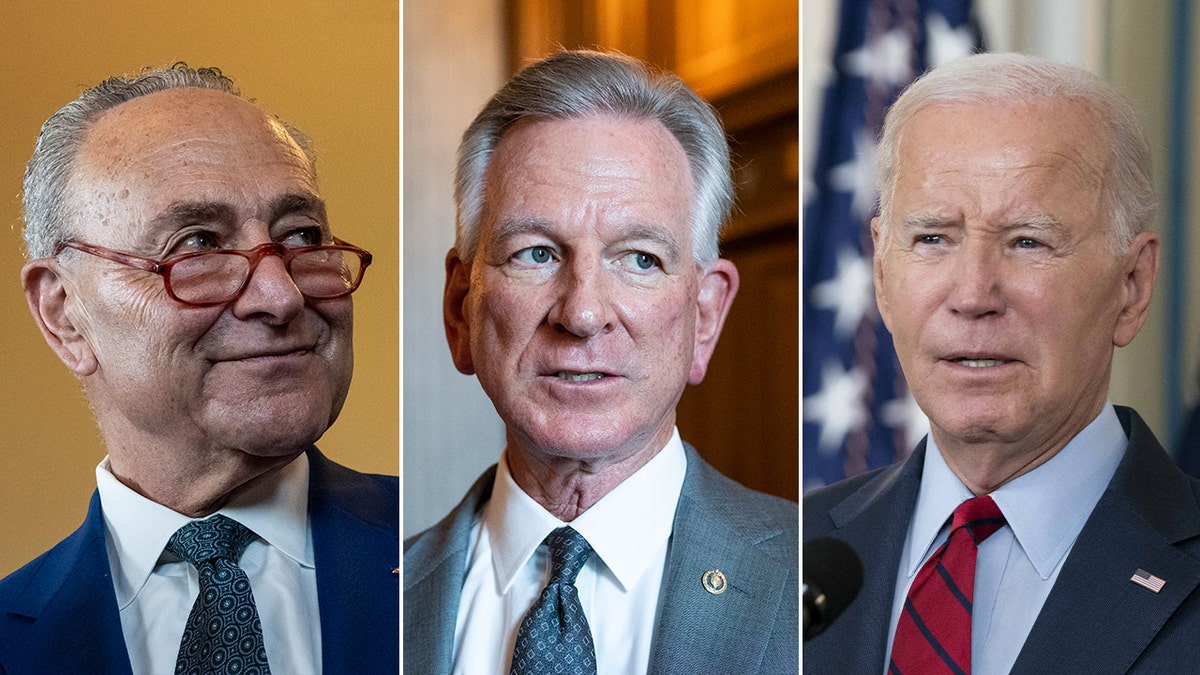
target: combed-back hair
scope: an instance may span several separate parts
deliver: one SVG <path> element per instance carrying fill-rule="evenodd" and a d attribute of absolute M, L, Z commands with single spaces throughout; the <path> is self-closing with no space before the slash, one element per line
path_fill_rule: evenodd
<path fill-rule="evenodd" d="M 242 97 L 232 80 L 216 68 L 191 68 L 181 61 L 170 66 L 144 69 L 137 75 L 111 77 L 90 88 L 49 117 L 42 126 L 33 154 L 26 167 L 23 186 L 24 233 L 27 255 L 31 258 L 51 256 L 58 245 L 72 237 L 71 198 L 68 188 L 80 149 L 92 124 L 106 112 L 123 103 L 142 96 L 176 88 L 204 88 Z M 281 120 L 277 120 L 299 145 L 311 167 L 315 159 L 308 139 L 300 130 Z"/>
<path fill-rule="evenodd" d="M 457 205 L 456 247 L 462 259 L 472 261 L 479 243 L 479 223 L 486 191 L 485 174 L 493 151 L 508 127 L 523 119 L 542 120 L 572 119 L 605 114 L 636 120 L 658 120 L 680 144 L 688 159 L 694 189 L 690 223 L 693 242 L 693 256 L 700 265 L 708 265 L 718 257 L 718 234 L 730 216 L 734 198 L 729 147 L 722 124 L 713 108 L 673 74 L 657 70 L 636 59 L 620 54 L 582 50 L 560 52 L 524 68 L 491 98 L 465 132 L 458 153 L 455 197 Z"/>
<path fill-rule="evenodd" d="M 895 186 L 900 136 L 906 123 L 924 107 L 937 104 L 993 105 L 1007 106 L 1073 101 L 1084 104 L 1099 124 L 1096 142 L 1107 145 L 1106 173 L 1101 194 L 1101 212 L 1108 217 L 1115 252 L 1125 252 L 1137 233 L 1149 228 L 1155 212 L 1155 196 L 1151 176 L 1151 155 L 1141 117 L 1134 105 L 1111 84 L 1087 70 L 1028 55 L 1012 53 L 980 53 L 949 62 L 924 74 L 904 91 L 887 113 L 877 153 L 877 171 L 880 200 L 880 220 L 885 230 L 889 225 L 892 192 Z"/>

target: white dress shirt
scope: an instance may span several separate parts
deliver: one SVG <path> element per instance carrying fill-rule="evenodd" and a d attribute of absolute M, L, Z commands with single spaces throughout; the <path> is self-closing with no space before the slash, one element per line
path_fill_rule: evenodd
<path fill-rule="evenodd" d="M 1009 673 L 1083 526 L 1108 485 L 1129 443 L 1111 402 L 1107 402 L 1099 415 L 1049 461 L 991 492 L 1007 523 L 978 546 L 972 617 L 972 672 L 976 675 Z M 917 503 L 902 553 L 892 612 L 887 653 L 890 657 L 895 631 L 909 587 L 921 566 L 949 537 L 949 519 L 957 505 L 974 496 L 950 470 L 930 434 L 927 445 Z"/>
<path fill-rule="evenodd" d="M 248 575 L 263 629 L 265 647 L 272 672 L 291 675 L 319 675 L 321 671 L 321 643 L 313 546 L 307 511 L 309 466 L 305 453 L 279 471 L 233 499 L 217 512 L 241 523 L 257 535 L 246 548 L 238 564 Z M 200 588 L 196 567 L 163 550 L 172 534 L 192 519 L 146 498 L 119 482 L 111 473 L 107 456 L 95 470 L 105 523 L 106 545 L 126 645 L 135 675 L 169 675 L 173 673 L 186 621 Z"/>
<path fill-rule="evenodd" d="M 647 672 L 655 628 L 668 543 L 686 469 L 686 458 L 677 430 L 660 453 L 569 524 L 587 539 L 593 551 L 577 578 L 576 587 L 594 639 L 598 675 L 634 675 Z M 491 496 L 471 532 L 468 554 L 468 566 L 456 623 L 454 673 L 465 675 L 508 674 L 518 627 L 549 580 L 549 549 L 540 543 L 552 530 L 565 525 L 520 489 L 512 478 L 502 454 Z"/>

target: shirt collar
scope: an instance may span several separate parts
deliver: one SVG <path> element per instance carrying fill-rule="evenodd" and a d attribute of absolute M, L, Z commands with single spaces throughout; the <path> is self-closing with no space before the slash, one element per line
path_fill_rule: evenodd
<path fill-rule="evenodd" d="M 170 537 L 182 526 L 193 520 L 143 496 L 122 483 L 111 473 L 109 460 L 106 456 L 96 468 L 97 485 L 103 509 L 110 559 L 119 608 L 123 608 L 135 599 L 158 564 Z M 307 519 L 308 480 L 309 468 L 306 452 L 277 472 L 231 498 L 218 512 L 240 522 L 267 543 L 308 568 L 314 567 L 314 555 Z"/>
<path fill-rule="evenodd" d="M 670 536 L 676 508 L 686 472 L 687 460 L 677 428 L 664 448 L 643 466 L 569 524 L 587 539 L 594 552 L 593 557 L 611 571 L 622 590 L 630 588 L 647 570 L 651 557 L 645 554 L 664 544 Z M 551 531 L 566 524 L 544 509 L 514 482 L 503 455 L 499 464 L 491 498 L 485 506 L 482 518 L 490 542 L 497 587 L 501 593 L 506 593 L 519 572 Z"/>
<path fill-rule="evenodd" d="M 1047 462 L 1002 486 L 991 495 L 1003 514 L 1016 539 L 1041 578 L 1048 579 L 1067 554 L 1115 472 L 1128 444 L 1123 428 L 1110 402 L 1106 402 L 1099 415 Z M 928 554 L 955 508 L 962 502 L 974 496 L 950 470 L 930 434 L 927 438 L 927 447 L 918 499 L 910 531 L 909 557 L 905 564 L 908 577 L 914 575 Z"/>

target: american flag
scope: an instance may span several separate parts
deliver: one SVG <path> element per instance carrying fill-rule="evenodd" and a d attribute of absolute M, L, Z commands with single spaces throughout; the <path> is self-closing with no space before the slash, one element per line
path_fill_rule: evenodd
<path fill-rule="evenodd" d="M 1165 580 L 1147 572 L 1139 567 L 1130 579 L 1131 581 L 1156 593 L 1160 592 L 1165 584 Z"/>
<path fill-rule="evenodd" d="M 869 222 L 876 209 L 875 144 L 887 108 L 906 84 L 926 69 L 981 49 L 982 39 L 968 0 L 843 0 L 834 52 L 822 112 L 819 144 L 806 194 L 803 228 L 803 467 L 805 491 L 904 458 L 927 431 L 929 424 L 907 391 L 888 332 L 880 320 L 874 303 Z"/>

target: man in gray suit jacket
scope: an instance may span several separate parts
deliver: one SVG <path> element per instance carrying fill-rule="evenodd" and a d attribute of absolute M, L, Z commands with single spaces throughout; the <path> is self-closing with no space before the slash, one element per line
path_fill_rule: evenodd
<path fill-rule="evenodd" d="M 735 266 L 717 255 L 717 232 L 729 216 L 733 194 L 727 141 L 714 111 L 673 75 L 653 71 L 635 59 L 592 52 L 564 52 L 527 67 L 493 97 L 463 136 L 457 173 L 458 237 L 446 260 L 445 325 L 454 363 L 463 374 L 476 374 L 506 425 L 507 442 L 498 464 L 483 475 L 458 507 L 442 522 L 404 543 L 404 664 L 415 673 L 533 673 L 531 662 L 556 663 L 560 652 L 590 673 L 793 672 L 798 671 L 798 524 L 795 504 L 746 489 L 716 472 L 678 437 L 674 410 L 686 384 L 700 382 L 739 284 Z"/>
<path fill-rule="evenodd" d="M 1200 659 L 1194 636 L 1200 633 L 1200 483 L 1179 472 L 1137 413 L 1107 400 L 1114 348 L 1130 344 L 1146 320 L 1158 268 L 1159 238 L 1148 229 L 1154 208 L 1148 145 L 1135 109 L 1112 86 L 1086 71 L 1019 54 L 979 54 L 943 66 L 916 81 L 889 110 L 879 148 L 880 213 L 873 222 L 875 294 L 914 398 L 929 418 L 931 432 L 907 461 L 806 495 L 804 538 L 832 538 L 848 543 L 862 559 L 863 587 L 842 615 L 804 643 L 806 672 L 1147 673 L 1198 672 Z"/>

